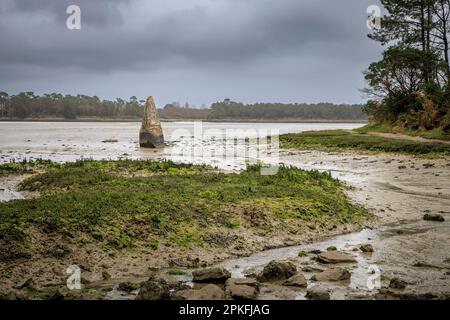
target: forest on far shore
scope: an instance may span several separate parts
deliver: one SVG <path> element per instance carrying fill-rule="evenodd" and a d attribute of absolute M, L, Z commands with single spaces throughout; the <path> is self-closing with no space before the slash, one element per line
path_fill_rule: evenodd
<path fill-rule="evenodd" d="M 32 92 L 23 92 L 16 95 L 10 95 L 5 92 L 0 92 L 0 120 L 30 120 L 63 119 L 71 120 L 82 119 L 137 119 L 142 117 L 145 100 L 139 100 L 134 96 L 127 100 L 119 98 L 112 100 L 102 100 L 97 96 L 50 94 L 37 95 Z M 187 103 L 183 106 L 176 102 L 168 104 L 157 110 L 162 119 L 190 119 L 213 120 L 300 120 L 366 120 L 367 116 L 363 112 L 363 105 L 337 105 L 329 103 L 307 104 L 258 103 L 254 104 L 245 104 L 226 99 L 223 101 L 214 103 L 208 108 L 193 108 Z"/>

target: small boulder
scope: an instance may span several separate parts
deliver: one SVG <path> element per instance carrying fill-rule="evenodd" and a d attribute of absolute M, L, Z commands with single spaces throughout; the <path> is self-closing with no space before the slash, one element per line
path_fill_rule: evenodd
<path fill-rule="evenodd" d="M 118 290 L 123 291 L 129 293 L 130 293 L 135 290 L 139 288 L 139 286 L 140 285 L 129 282 L 123 282 L 118 285 Z"/>
<path fill-rule="evenodd" d="M 138 294 L 136 300 L 165 300 L 170 299 L 170 287 L 165 280 L 161 279 L 157 279 L 153 276 L 147 281 L 142 283 Z"/>
<path fill-rule="evenodd" d="M 389 288 L 394 289 L 398 289 L 402 290 L 406 288 L 407 284 L 405 281 L 398 278 L 394 278 L 390 280 Z"/>
<path fill-rule="evenodd" d="M 225 284 L 226 287 L 233 284 L 236 285 L 246 285 L 252 287 L 253 287 L 258 290 L 259 290 L 259 283 L 256 279 L 252 278 L 231 278 L 227 280 Z"/>
<path fill-rule="evenodd" d="M 319 254 L 318 257 L 319 262 L 330 264 L 345 263 L 354 263 L 356 262 L 355 258 L 351 255 L 347 253 L 340 251 L 327 251 Z"/>
<path fill-rule="evenodd" d="M 228 279 L 226 283 L 226 293 L 234 299 L 239 300 L 255 300 L 259 292 L 259 283 L 254 279 L 242 278 L 244 279 Z"/>
<path fill-rule="evenodd" d="M 258 280 L 262 282 L 275 281 L 280 280 L 284 280 L 289 278 L 296 274 L 297 270 L 296 266 L 292 262 L 284 261 L 278 261 L 274 260 L 267 264 L 264 268 L 262 272 L 258 276 Z"/>
<path fill-rule="evenodd" d="M 299 273 L 297 273 L 297 274 L 291 277 L 284 282 L 283 285 L 288 286 L 300 287 L 304 288 L 307 287 L 307 281 L 303 274 Z"/>
<path fill-rule="evenodd" d="M 338 281 L 349 280 L 351 276 L 351 274 L 348 270 L 341 268 L 331 268 L 319 273 L 313 275 L 312 280 L 317 281 Z"/>
<path fill-rule="evenodd" d="M 330 294 L 328 290 L 327 289 L 315 286 L 307 290 L 306 298 L 310 300 L 330 300 Z"/>
<path fill-rule="evenodd" d="M 423 220 L 429 221 L 444 222 L 445 220 L 443 216 L 439 214 L 434 214 L 428 213 L 423 216 Z"/>
<path fill-rule="evenodd" d="M 214 268 L 210 268 L 197 270 L 192 273 L 194 282 L 209 283 L 223 283 L 228 279 L 232 276 L 231 275 L 229 271 L 222 267 L 212 267 Z"/>
<path fill-rule="evenodd" d="M 192 289 L 179 291 L 176 295 L 176 298 L 187 300 L 225 300 L 225 293 L 221 288 L 213 284 L 209 284 L 198 290 L 194 290 Z"/>
<path fill-rule="evenodd" d="M 370 244 L 365 244 L 360 246 L 360 250 L 363 252 L 370 253 L 374 252 L 373 246 Z"/>

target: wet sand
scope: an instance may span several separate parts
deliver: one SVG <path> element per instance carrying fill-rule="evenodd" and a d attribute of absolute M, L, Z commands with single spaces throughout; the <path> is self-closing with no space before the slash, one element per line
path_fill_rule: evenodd
<path fill-rule="evenodd" d="M 332 298 L 345 299 L 400 297 L 409 292 L 414 295 L 427 294 L 438 296 L 449 294 L 450 290 L 450 159 L 429 159 L 397 154 L 381 154 L 349 152 L 329 152 L 285 150 L 280 153 L 280 162 L 308 169 L 330 171 L 333 176 L 355 187 L 348 193 L 354 201 L 364 206 L 376 215 L 376 221 L 366 225 L 363 231 L 335 237 L 339 233 L 355 232 L 360 226 L 351 229 L 324 232 L 313 237 L 307 235 L 293 239 L 271 239 L 272 247 L 300 244 L 303 246 L 281 248 L 262 252 L 248 257 L 228 260 L 228 254 L 196 252 L 192 255 L 210 263 L 222 262 L 236 276 L 258 271 L 271 259 L 292 259 L 300 269 L 307 265 L 322 267 L 313 260 L 313 256 L 301 258 L 297 256 L 300 250 L 313 248 L 322 250 L 331 245 L 355 255 L 359 263 L 347 266 L 352 273 L 351 281 L 347 283 L 324 284 L 332 291 Z M 186 253 L 181 251 L 155 257 L 149 256 L 138 257 L 132 254 L 124 259 L 123 263 L 108 266 L 114 281 L 99 281 L 98 277 L 101 273 L 101 263 L 110 264 L 105 257 L 89 257 L 99 268 L 90 268 L 91 280 L 100 285 L 112 285 L 124 280 L 142 280 L 148 273 L 169 260 L 174 264 L 185 261 L 179 257 Z M 377 266 L 385 287 L 390 279 L 399 278 L 407 282 L 406 291 L 384 293 L 378 289 L 368 291 L 365 284 L 370 275 L 368 266 Z M 291 290 L 281 286 L 269 286 L 262 291 L 260 298 L 303 299 L 305 291 Z M 5 200 L 25 196 L 16 191 L 17 177 L 1 178 L 0 195 Z M 24 143 L 23 147 L 15 145 L 2 146 L 2 155 L 9 159 L 19 154 L 24 157 L 26 149 L 37 156 L 40 146 Z M 61 162 L 83 153 L 77 143 L 72 144 L 72 150 L 60 149 L 66 146 L 56 146 L 51 155 Z M 422 220 L 424 213 L 439 213 L 447 220 L 442 223 Z M 226 170 L 239 170 L 246 161 L 238 157 L 238 161 L 223 165 Z M 375 250 L 373 254 L 367 254 L 357 251 L 358 245 L 371 243 Z M 161 152 L 145 153 L 144 158 L 165 158 L 171 154 L 168 150 Z M 121 146 L 97 142 L 112 154 Z M 254 245 L 252 251 L 269 247 Z M 119 293 L 110 298 L 128 298 Z M 205 139 L 212 149 L 215 144 L 209 139 Z M 33 267 L 39 267 L 39 262 L 35 261 Z M 130 145 L 135 143 L 128 137 Z M 309 280 L 309 286 L 316 285 Z M 50 275 L 48 282 L 54 281 Z M 206 141 L 197 141 L 200 145 Z M 111 137 L 105 133 L 105 138 Z"/>

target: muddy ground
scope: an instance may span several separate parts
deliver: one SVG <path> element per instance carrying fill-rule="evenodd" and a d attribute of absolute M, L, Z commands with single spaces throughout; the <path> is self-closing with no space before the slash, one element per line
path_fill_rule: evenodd
<path fill-rule="evenodd" d="M 176 266 L 186 269 L 220 263 L 226 266 L 236 277 L 259 271 L 271 259 L 290 259 L 301 269 L 308 265 L 319 268 L 325 268 L 314 261 L 314 254 L 299 258 L 298 251 L 316 249 L 323 250 L 332 245 L 357 257 L 358 264 L 345 266 L 353 273 L 350 282 L 326 284 L 332 292 L 332 298 L 345 299 L 402 297 L 409 292 L 415 295 L 425 294 L 439 296 L 450 292 L 450 173 L 450 159 L 431 160 L 396 154 L 364 154 L 351 152 L 285 151 L 281 156 L 281 161 L 307 169 L 330 170 L 334 176 L 355 187 L 349 194 L 354 201 L 363 205 L 376 215 L 377 220 L 369 224 L 310 233 L 295 238 L 281 237 L 270 239 L 252 239 L 253 246 L 234 252 L 221 252 L 220 248 L 210 250 L 131 253 L 118 256 L 115 252 L 108 255 L 84 255 L 70 258 L 81 266 L 84 283 L 91 289 L 80 297 L 134 298 L 116 290 L 108 291 L 122 281 L 139 282 L 146 278 L 148 274 L 163 267 Z M 2 287 L 19 288 L 20 284 L 31 278 L 41 286 L 63 286 L 66 278 L 65 269 L 66 261 L 59 263 L 53 259 L 35 261 L 2 270 L 3 274 L 10 272 L 7 282 L 3 276 Z M 408 283 L 406 291 L 385 293 L 380 289 L 367 290 L 366 282 L 370 274 L 369 266 L 378 266 L 380 279 L 385 287 L 392 278 L 400 278 Z M 303 299 L 306 292 L 275 285 L 263 286 L 260 298 L 293 299 Z M 14 190 L 14 184 L 11 179 L 2 179 L 0 194 L 10 193 L 15 197 L 21 197 Z M 424 213 L 439 213 L 447 220 L 442 223 L 422 220 Z M 358 251 L 359 245 L 367 243 L 373 244 L 374 253 L 368 254 Z M 250 255 L 254 252 L 278 247 L 298 245 L 304 246 L 276 249 Z M 337 234 L 355 232 L 359 229 L 364 231 L 334 238 Z M 305 273 L 310 287 L 317 284 L 308 279 L 312 276 Z"/>

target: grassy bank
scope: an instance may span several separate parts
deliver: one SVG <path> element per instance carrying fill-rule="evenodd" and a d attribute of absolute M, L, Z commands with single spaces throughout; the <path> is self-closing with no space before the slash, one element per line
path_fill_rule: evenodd
<path fill-rule="evenodd" d="M 313 131 L 296 134 L 288 134 L 280 136 L 280 143 L 282 148 L 297 149 L 314 149 L 335 151 L 336 150 L 351 150 L 381 152 L 394 152 L 431 157 L 450 156 L 450 144 L 435 142 L 423 142 L 390 138 L 386 137 L 374 136 L 369 135 L 364 132 L 365 128 L 358 131 L 333 130 L 323 131 Z"/>
<path fill-rule="evenodd" d="M 61 165 L 45 161 L 29 163 L 2 165 L 1 172 L 41 172 L 22 182 L 19 189 L 39 192 L 40 196 L 34 199 L 18 200 L 0 203 L 0 261 L 7 261 L 42 256 L 63 256 L 70 251 L 65 249 L 65 243 L 93 244 L 100 250 L 121 250 L 145 248 L 153 250 L 177 247 L 189 248 L 196 247 L 202 248 L 219 244 L 224 247 L 245 243 L 246 239 L 240 236 L 243 231 L 260 235 L 283 234 L 300 234 L 306 230 L 332 228 L 337 225 L 361 221 L 368 217 L 364 209 L 350 203 L 344 192 L 347 187 L 326 173 L 283 167 L 274 176 L 261 176 L 259 166 L 253 166 L 240 173 L 227 174 L 218 172 L 209 167 L 160 162 L 123 160 L 119 161 L 80 161 Z"/>
<path fill-rule="evenodd" d="M 407 128 L 399 127 L 384 125 L 378 125 L 374 124 L 372 125 L 367 125 L 361 128 L 355 129 L 356 132 L 364 134 L 365 133 L 377 132 L 384 133 L 388 133 L 401 134 L 416 137 L 420 137 L 424 138 L 429 139 L 443 140 L 450 141 L 450 133 L 444 132 L 442 128 L 436 128 L 432 130 L 414 130 Z"/>

